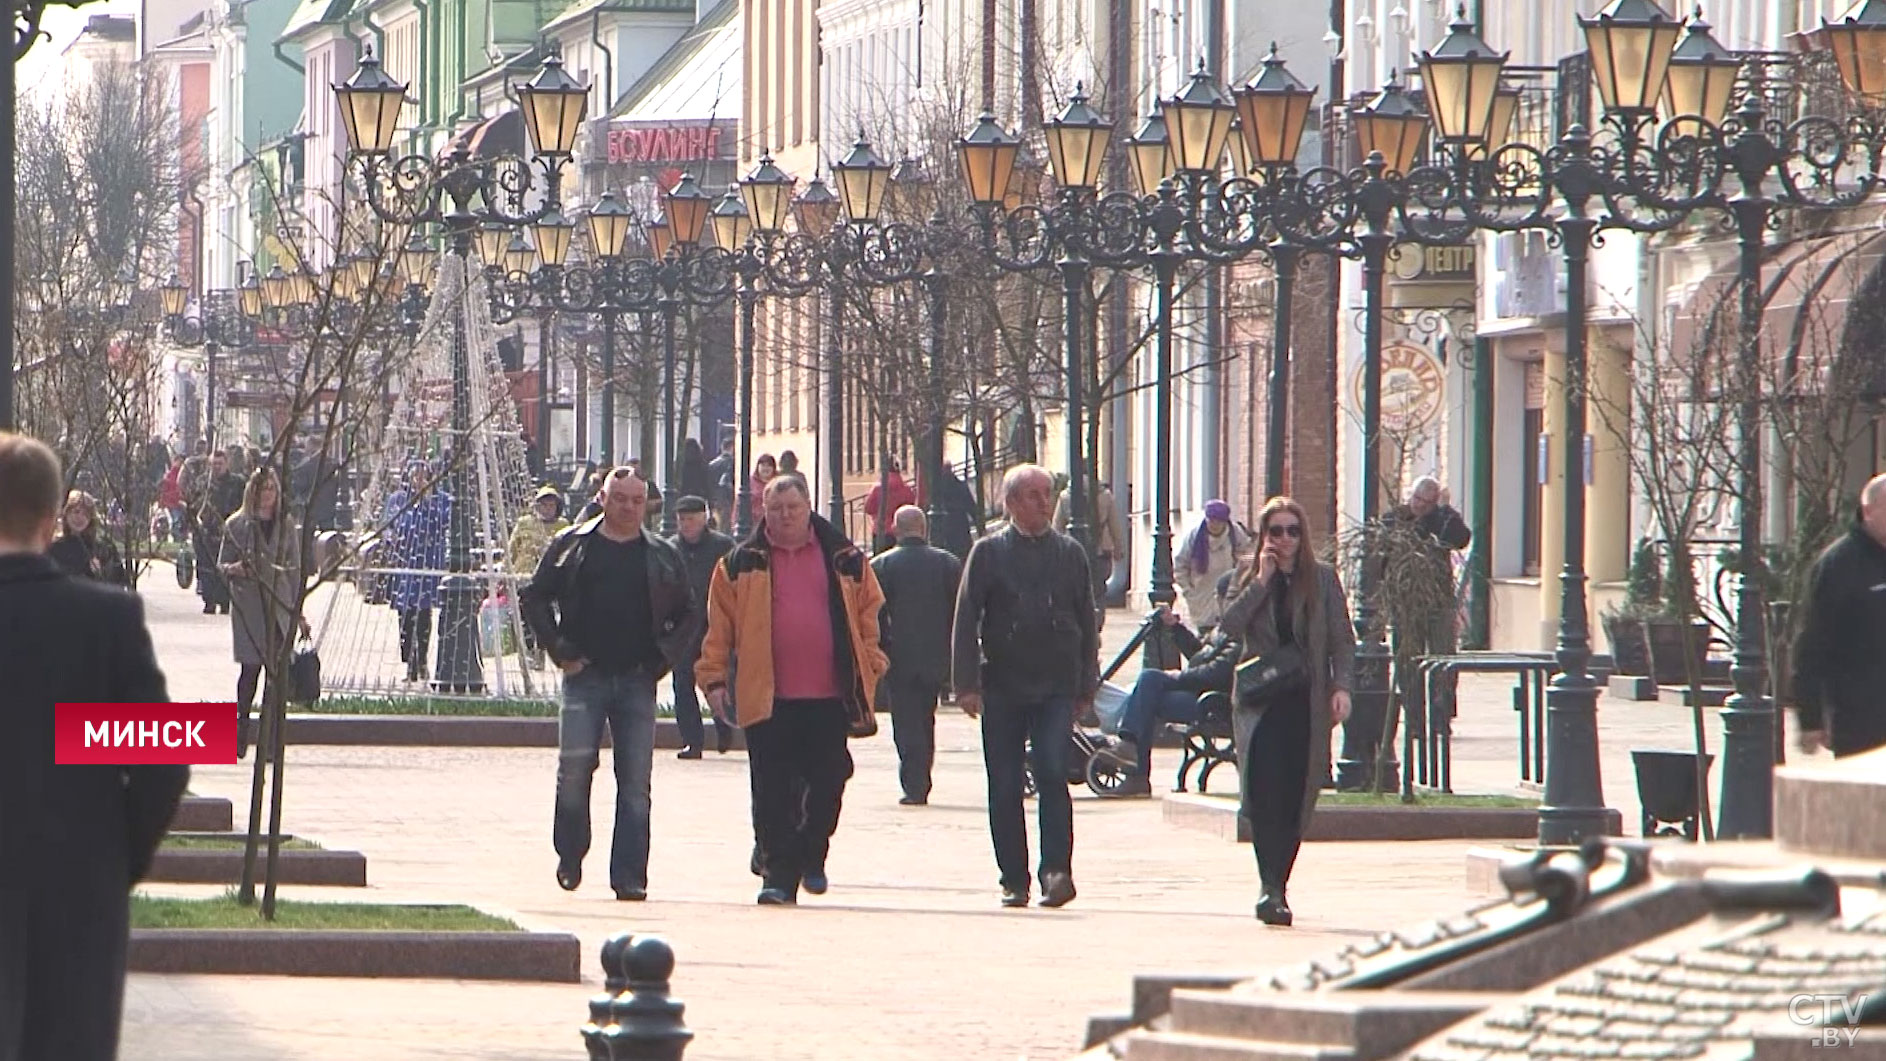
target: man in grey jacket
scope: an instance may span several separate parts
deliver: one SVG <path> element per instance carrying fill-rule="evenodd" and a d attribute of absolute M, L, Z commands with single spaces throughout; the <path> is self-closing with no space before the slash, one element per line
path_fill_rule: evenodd
<path fill-rule="evenodd" d="M 871 560 L 886 601 L 880 617 L 880 643 L 890 658 L 884 685 L 891 707 L 893 734 L 900 760 L 900 781 L 904 794 L 899 803 L 908 806 L 926 805 L 932 782 L 935 718 L 940 691 L 949 682 L 952 618 L 963 565 L 952 553 L 929 545 L 926 515 L 921 509 L 907 504 L 896 511 L 892 521 L 896 544 Z"/>
<path fill-rule="evenodd" d="M 1045 469 L 1032 464 L 1014 467 L 1003 481 L 1008 527 L 974 544 L 965 567 L 955 615 L 953 681 L 959 704 L 971 718 L 981 717 L 991 830 L 1006 907 L 1022 907 L 1029 902 L 1028 846 L 1023 805 L 1025 761 L 1034 765 L 1040 826 L 1042 906 L 1060 907 L 1076 897 L 1071 875 L 1072 809 L 1066 778 L 1073 717 L 1090 705 L 1098 685 L 1098 632 L 1088 559 L 1076 541 L 1052 528 L 1053 479 Z"/>

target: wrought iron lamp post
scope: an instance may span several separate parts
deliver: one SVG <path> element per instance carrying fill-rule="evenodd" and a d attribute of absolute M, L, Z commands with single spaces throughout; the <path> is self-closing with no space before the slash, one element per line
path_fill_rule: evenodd
<path fill-rule="evenodd" d="M 1773 784 L 1777 729 L 1774 704 L 1768 695 L 1764 540 L 1762 359 L 1760 330 L 1765 299 L 1761 274 L 1764 238 L 1778 212 L 1834 210 L 1859 205 L 1879 189 L 1886 134 L 1880 107 L 1886 100 L 1886 0 L 1860 0 L 1841 19 L 1823 22 L 1818 41 L 1832 59 L 1852 106 L 1844 116 L 1810 114 L 1783 125 L 1767 115 L 1759 84 L 1752 85 L 1731 113 L 1742 58 L 1718 45 L 1699 11 L 1679 43 L 1672 32 L 1657 37 L 1658 56 L 1668 55 L 1660 89 L 1667 116 L 1657 147 L 1683 161 L 1689 195 L 1677 201 L 1654 185 L 1643 193 L 1651 205 L 1674 212 L 1702 209 L 1724 216 L 1735 228 L 1738 243 L 1736 376 L 1741 384 L 1737 410 L 1738 578 L 1731 696 L 1724 706 L 1724 769 L 1717 835 L 1726 840 L 1772 836 Z M 1648 21 L 1667 19 L 1652 3 L 1638 17 Z M 1601 30 L 1587 22 L 1588 37 Z"/>
<path fill-rule="evenodd" d="M 383 220 L 407 226 L 431 223 L 442 225 L 469 287 L 472 243 L 492 226 L 513 227 L 538 221 L 557 210 L 561 172 L 566 165 L 586 111 L 588 89 L 564 73 L 560 58 L 550 56 L 532 82 L 515 86 L 533 151 L 531 160 L 472 158 L 462 146 L 440 161 L 418 155 L 394 158 L 390 153 L 408 87 L 387 76 L 370 54 L 346 84 L 335 86 L 352 159 L 368 205 Z M 434 686 L 449 692 L 475 694 L 485 689 L 476 618 L 482 590 L 474 577 L 473 486 L 469 449 L 472 433 L 469 355 L 462 310 L 453 315 L 450 521 L 447 549 L 449 575 L 441 585 L 439 656 Z M 542 200 L 531 207 L 531 194 L 541 188 Z"/>
<path fill-rule="evenodd" d="M 1725 715 L 1724 836 L 1766 835 L 1770 828 L 1774 734 L 1773 707 L 1764 694 L 1760 474 L 1759 314 L 1762 232 L 1778 208 L 1828 209 L 1859 203 L 1878 186 L 1882 130 L 1873 111 L 1841 121 L 1811 115 L 1782 130 L 1767 122 L 1757 93 L 1727 118 L 1737 60 L 1714 43 L 1699 18 L 1679 46 L 1682 25 L 1651 0 L 1615 0 L 1596 16 L 1580 19 L 1606 113 L 1597 135 L 1576 124 L 1549 150 L 1504 140 L 1498 75 L 1505 58 L 1480 41 L 1462 14 L 1443 43 L 1420 60 L 1439 144 L 1432 160 L 1393 182 L 1400 225 L 1417 240 L 1457 239 L 1476 231 L 1551 231 L 1564 249 L 1567 381 L 1564 390 L 1565 559 L 1557 651 L 1558 674 L 1549 685 L 1541 843 L 1570 843 L 1603 832 L 1606 822 L 1601 786 L 1585 568 L 1588 280 L 1590 248 L 1607 229 L 1655 236 L 1704 211 L 1727 212 L 1738 232 L 1740 316 L 1738 370 L 1751 390 L 1742 396 L 1738 445 L 1744 564 L 1737 605 L 1736 695 Z M 1886 85 L 1886 4 L 1868 0 L 1823 30 L 1849 91 L 1867 103 Z M 1670 112 L 1659 126 L 1658 99 Z"/>
<path fill-rule="evenodd" d="M 752 284 L 774 294 L 795 298 L 822 292 L 828 299 L 824 325 L 826 425 L 819 434 L 828 478 L 827 519 L 842 526 L 844 518 L 844 382 L 843 315 L 847 288 L 872 289 L 917 279 L 924 273 L 925 253 L 923 234 L 912 226 L 882 220 L 882 211 L 891 182 L 892 169 L 861 136 L 846 157 L 830 166 L 837 192 L 816 176 L 798 196 L 790 195 L 794 180 L 766 157 L 741 184 L 741 195 L 752 233 L 740 255 L 753 258 L 738 267 L 752 274 Z M 743 474 L 751 467 L 750 414 L 743 416 Z M 750 372 L 751 341 L 743 334 L 743 373 Z M 787 232 L 784 223 L 789 212 L 796 230 Z M 743 393 L 750 390 L 750 380 L 742 380 Z"/>
<path fill-rule="evenodd" d="M 203 437 L 214 449 L 219 378 L 219 353 L 222 348 L 244 346 L 253 341 L 254 323 L 240 289 L 206 291 L 197 308 L 197 316 L 187 316 L 189 292 L 180 279 L 173 273 L 159 290 L 166 339 L 174 345 L 186 348 L 203 347 L 205 354 L 205 377 Z"/>

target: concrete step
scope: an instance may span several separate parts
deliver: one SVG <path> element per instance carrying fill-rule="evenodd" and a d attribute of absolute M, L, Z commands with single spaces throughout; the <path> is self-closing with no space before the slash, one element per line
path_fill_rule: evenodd
<path fill-rule="evenodd" d="M 1295 1044 L 1246 1041 L 1180 1031 L 1143 1031 L 1132 1033 L 1126 1040 L 1125 1061 L 1356 1061 L 1350 1052 Z"/>
<path fill-rule="evenodd" d="M 1462 992 L 1342 992 L 1286 993 L 1249 990 L 1214 992 L 1179 990 L 1173 993 L 1168 1028 L 1177 1032 L 1337 1053 L 1364 1061 L 1388 1057 L 1441 1030 L 1479 1012 L 1504 997 Z"/>

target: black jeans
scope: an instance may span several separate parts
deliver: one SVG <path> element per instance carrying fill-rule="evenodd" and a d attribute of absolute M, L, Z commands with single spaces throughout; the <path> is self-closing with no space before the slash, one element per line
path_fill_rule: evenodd
<path fill-rule="evenodd" d="M 686 747 L 699 750 L 704 747 L 704 731 L 701 704 L 695 682 L 694 666 L 699 655 L 695 655 L 676 665 L 672 672 L 675 720 L 681 740 Z M 731 739 L 731 727 L 717 716 L 713 721 L 720 745 L 724 746 Z"/>
<path fill-rule="evenodd" d="M 1263 711 L 1248 747 L 1240 752 L 1244 765 L 1245 805 L 1251 817 L 1253 846 L 1263 887 L 1280 891 L 1286 887 L 1301 844 L 1301 825 L 1311 739 L 1308 691 L 1281 698 Z"/>
<path fill-rule="evenodd" d="M 1073 837 L 1071 799 L 1067 782 L 1073 706 L 1070 697 L 1025 702 L 986 697 L 981 727 L 988 786 L 989 817 L 994 850 L 1004 888 L 1024 892 L 1030 887 L 1028 842 L 1024 809 L 1024 757 L 1035 778 L 1041 849 L 1039 873 L 1070 872 Z"/>
<path fill-rule="evenodd" d="M 900 759 L 899 777 L 904 796 L 915 799 L 927 799 L 932 786 L 935 745 L 935 725 L 940 683 L 914 678 L 901 672 L 893 665 L 885 680 L 885 688 L 890 704 L 894 742 Z"/>
<path fill-rule="evenodd" d="M 771 718 L 745 728 L 753 786 L 753 817 L 767 886 L 793 893 L 807 871 L 822 871 L 840 816 L 844 789 L 854 767 L 848 748 L 849 718 L 844 704 L 838 699 L 776 700 Z"/>

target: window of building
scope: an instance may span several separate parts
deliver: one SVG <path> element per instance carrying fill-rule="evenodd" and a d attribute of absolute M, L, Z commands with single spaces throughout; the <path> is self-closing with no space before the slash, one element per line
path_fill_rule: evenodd
<path fill-rule="evenodd" d="M 1526 455 L 1522 513 L 1523 571 L 1527 576 L 1541 576 L 1544 479 L 1550 465 L 1549 439 L 1544 428 L 1545 383 L 1543 361 L 1534 361 L 1525 365 L 1525 404 L 1522 423 L 1523 451 Z"/>

